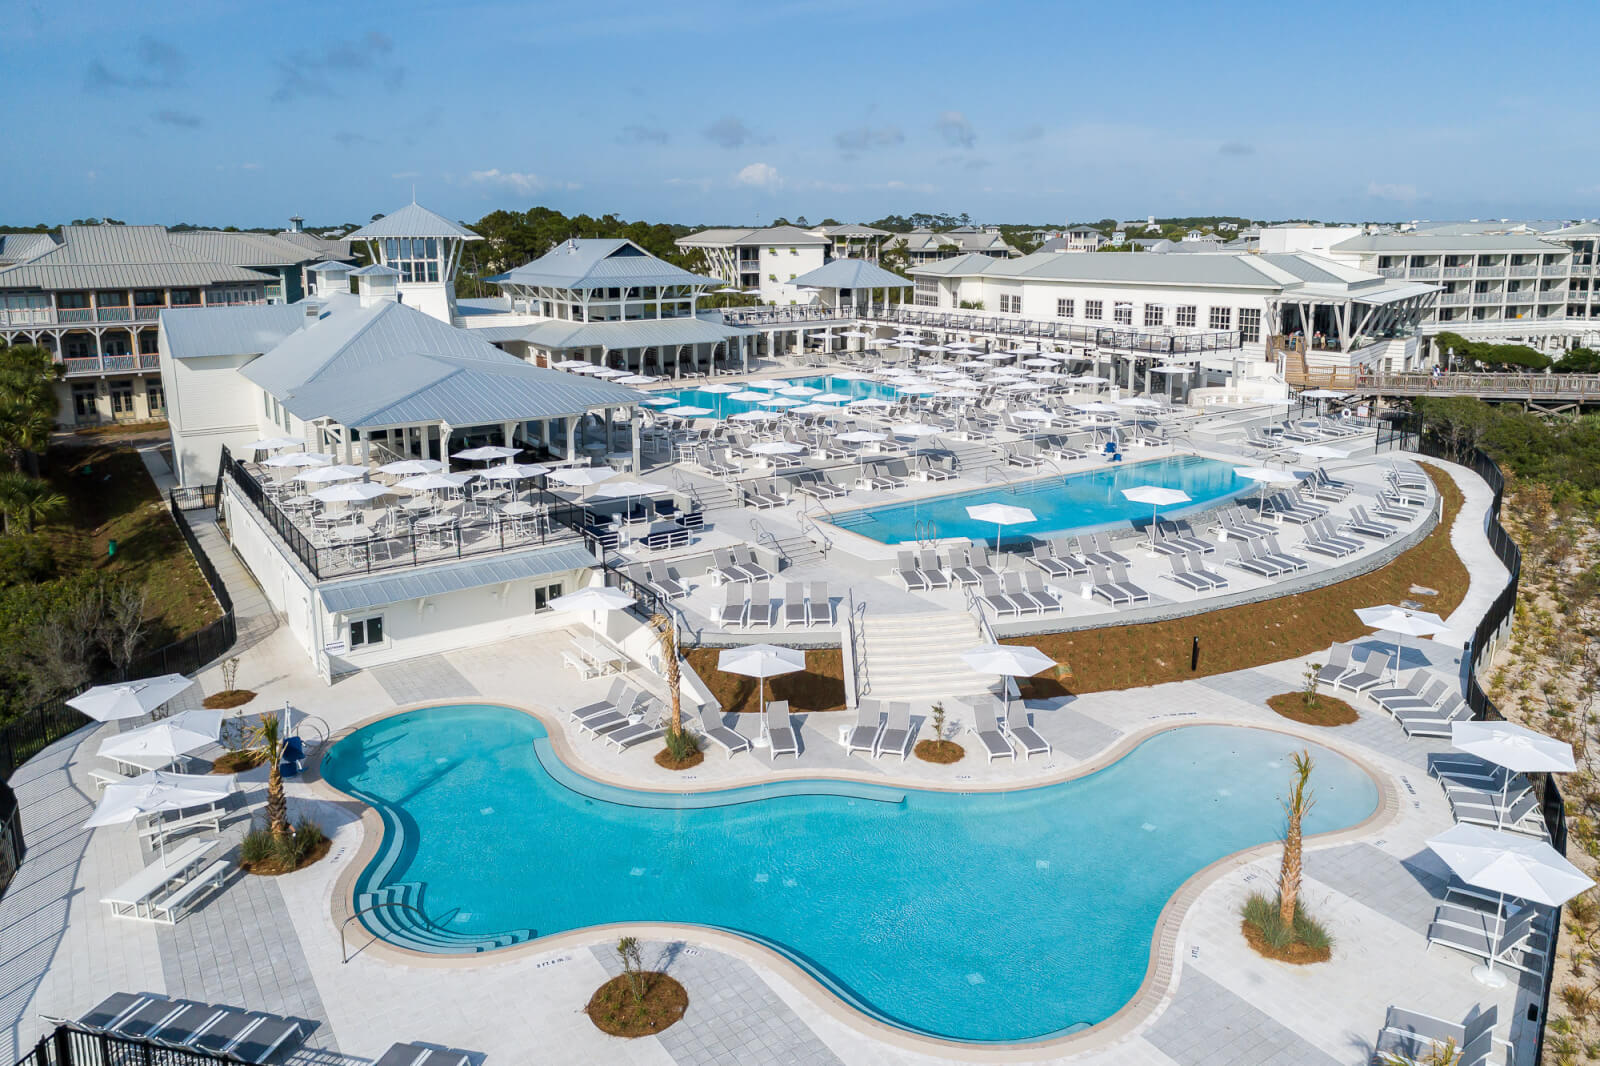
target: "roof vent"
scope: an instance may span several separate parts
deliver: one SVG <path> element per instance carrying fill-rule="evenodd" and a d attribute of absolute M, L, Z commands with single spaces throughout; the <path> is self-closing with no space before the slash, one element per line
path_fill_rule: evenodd
<path fill-rule="evenodd" d="M 567 245 L 567 250 L 569 254 L 576 254 L 578 250 L 575 238 L 569 238 Z"/>
<path fill-rule="evenodd" d="M 303 302 L 304 313 L 304 320 L 303 325 L 308 325 L 316 321 L 320 318 L 324 304 L 320 301 L 307 299 Z"/>
<path fill-rule="evenodd" d="M 290 224 L 290 231 L 298 233 L 303 231 L 304 218 L 300 216 L 291 216 L 289 220 Z"/>

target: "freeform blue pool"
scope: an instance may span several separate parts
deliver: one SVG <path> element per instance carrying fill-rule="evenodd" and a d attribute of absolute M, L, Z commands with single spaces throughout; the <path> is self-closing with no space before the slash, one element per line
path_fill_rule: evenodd
<path fill-rule="evenodd" d="M 703 408 L 714 413 L 710 417 L 725 419 L 733 415 L 755 409 L 765 409 L 756 400 L 737 400 L 728 398 L 733 394 L 709 392 L 701 388 L 686 388 L 659 392 L 651 392 L 651 396 L 674 397 L 681 405 Z M 875 381 L 844 379 L 829 376 L 793 377 L 785 379 L 792 385 L 813 388 L 825 392 L 848 395 L 853 399 L 875 398 L 892 401 L 900 395 L 896 390 L 887 384 Z M 786 397 L 802 404 L 811 402 L 811 396 Z M 772 396 L 781 395 L 774 390 L 748 389 Z"/>
<path fill-rule="evenodd" d="M 688 795 L 638 792 L 595 783 L 561 764 L 536 718 L 504 707 L 471 705 L 423 709 L 386 718 L 353 733 L 329 750 L 321 770 L 330 784 L 378 808 L 387 830 L 379 852 L 357 878 L 356 899 L 389 885 L 423 884 L 420 902 L 434 925 L 461 937 L 527 930 L 536 937 L 608 923 L 676 922 L 731 930 L 780 950 L 850 1004 L 893 1025 L 934 1036 L 970 1042 L 1012 1042 L 1056 1036 L 1104 1020 L 1130 1000 L 1145 977 L 1156 920 L 1166 901 L 1188 877 L 1222 856 L 1281 837 L 1289 752 L 1307 746 L 1279 733 L 1242 727 L 1188 726 L 1157 734 L 1104 770 L 1069 782 L 1008 792 L 968 794 L 806 780 Z M 1325 832 L 1357 824 L 1375 811 L 1379 794 L 1367 773 L 1337 753 L 1309 744 L 1317 765 L 1312 781 L 1317 801 L 1306 831 Z"/>
<path fill-rule="evenodd" d="M 986 503 L 999 503 L 1028 508 L 1036 517 L 1036 521 L 1004 527 L 1002 541 L 1096 529 L 1151 517 L 1151 505 L 1130 502 L 1120 490 L 1140 485 L 1153 485 L 1181 489 L 1191 497 L 1191 503 L 1160 509 L 1163 517 L 1200 509 L 1253 488 L 1255 484 L 1235 474 L 1232 463 L 1191 455 L 1168 457 L 1130 464 L 1111 464 L 1093 470 L 900 503 L 839 512 L 829 519 L 838 527 L 883 543 L 962 537 L 992 544 L 997 532 L 995 524 L 973 520 L 966 508 Z"/>

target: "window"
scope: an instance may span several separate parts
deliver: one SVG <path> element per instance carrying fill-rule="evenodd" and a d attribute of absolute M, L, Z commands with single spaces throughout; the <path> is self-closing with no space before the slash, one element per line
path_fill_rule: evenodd
<path fill-rule="evenodd" d="M 130 415 L 134 414 L 133 405 L 133 387 L 131 379 L 119 379 L 110 383 L 111 406 L 113 415 Z"/>
<path fill-rule="evenodd" d="M 1212 307 L 1209 311 L 1209 328 L 1213 330 L 1219 330 L 1223 331 L 1230 330 L 1232 321 L 1231 308 L 1223 307 Z"/>
<path fill-rule="evenodd" d="M 1003 313 L 1015 313 L 1020 314 L 1022 309 L 1020 295 L 1012 296 L 1003 293 L 1000 297 L 1000 311 Z"/>
<path fill-rule="evenodd" d="M 1176 308 L 1175 324 L 1180 327 L 1195 327 L 1197 323 L 1197 308 L 1193 305 L 1181 305 Z"/>
<path fill-rule="evenodd" d="M 72 386 L 72 394 L 75 418 L 80 421 L 97 418 L 97 411 L 95 399 L 95 386 L 91 384 L 79 383 Z"/>
<path fill-rule="evenodd" d="M 93 338 L 87 334 L 75 333 L 67 336 L 62 342 L 64 358 L 87 358 L 96 356 L 92 343 Z"/>
<path fill-rule="evenodd" d="M 1147 304 L 1144 308 L 1143 324 L 1147 327 L 1156 327 L 1163 326 L 1165 321 L 1164 306 Z"/>
<path fill-rule="evenodd" d="M 147 330 L 138 331 L 138 350 L 141 355 L 152 355 L 158 353 L 158 334 L 156 330 Z"/>
<path fill-rule="evenodd" d="M 263 409 L 264 414 L 269 420 L 274 418 L 272 407 L 272 399 L 268 393 L 263 391 L 262 395 Z"/>
<path fill-rule="evenodd" d="M 550 601 L 562 595 L 563 586 L 560 582 L 547 586 L 535 587 L 535 612 L 543 612 L 551 609 L 549 605 Z"/>
<path fill-rule="evenodd" d="M 1130 302 L 1117 301 L 1114 305 L 1114 323 L 1121 325 L 1132 325 L 1132 306 Z"/>
<path fill-rule="evenodd" d="M 389 238 L 384 241 L 384 264 L 400 271 L 400 282 L 439 282 L 439 267 L 440 241 L 436 238 Z"/>
<path fill-rule="evenodd" d="M 914 305 L 919 306 L 938 307 L 938 288 L 936 279 L 918 277 L 914 281 Z"/>
<path fill-rule="evenodd" d="M 1240 308 L 1238 317 L 1241 340 L 1245 343 L 1255 343 L 1260 341 L 1261 313 L 1260 309 Z"/>
<path fill-rule="evenodd" d="M 350 645 L 351 649 L 381 644 L 384 638 L 383 629 L 383 616 L 379 615 L 351 621 L 350 626 Z"/>
<path fill-rule="evenodd" d="M 1103 319 L 1103 302 L 1100 300 L 1085 300 L 1085 317 L 1087 320 L 1098 321 Z"/>
<path fill-rule="evenodd" d="M 1071 299 L 1058 299 L 1056 302 L 1057 306 L 1056 313 L 1057 317 L 1069 319 L 1074 316 L 1074 305 L 1075 301 Z"/>
<path fill-rule="evenodd" d="M 151 380 L 146 382 L 146 394 L 148 411 L 152 415 L 159 411 L 164 410 L 164 391 L 160 380 Z"/>

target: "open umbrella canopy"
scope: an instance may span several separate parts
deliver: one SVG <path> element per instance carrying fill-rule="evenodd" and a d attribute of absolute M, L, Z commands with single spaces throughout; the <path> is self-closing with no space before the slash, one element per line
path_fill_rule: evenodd
<path fill-rule="evenodd" d="M 689 405 L 670 407 L 662 413 L 669 416 L 684 418 L 694 418 L 707 416 L 714 412 L 710 409 Z"/>
<path fill-rule="evenodd" d="M 1258 483 L 1267 484 L 1287 484 L 1296 482 L 1300 479 L 1291 471 L 1260 467 L 1235 467 L 1233 471 L 1236 475 Z"/>
<path fill-rule="evenodd" d="M 112 721 L 139 717 L 149 713 L 185 691 L 195 684 L 194 680 L 179 674 L 168 674 L 122 683 L 96 686 L 66 701 L 68 705 L 99 721 Z"/>
<path fill-rule="evenodd" d="M 671 491 L 670 486 L 633 479 L 622 480 L 608 481 L 591 493 L 591 498 L 606 499 L 629 498 L 659 494 Z"/>
<path fill-rule="evenodd" d="M 286 437 L 272 437 L 257 440 L 249 446 L 249 450 L 258 451 L 273 451 L 293 447 L 303 447 L 306 442 L 302 439 Z"/>
<path fill-rule="evenodd" d="M 1033 647 L 998 644 L 985 644 L 959 653 L 962 659 L 974 672 L 1010 677 L 1030 677 L 1057 665 L 1055 660 Z"/>
<path fill-rule="evenodd" d="M 966 507 L 966 513 L 975 520 L 995 523 L 1001 525 L 1020 524 L 1035 521 L 1036 515 L 1028 508 L 1007 504 L 990 503 Z"/>
<path fill-rule="evenodd" d="M 218 710 L 197 709 L 178 713 L 145 726 L 106 738 L 98 747 L 97 754 L 102 757 L 131 759 L 154 756 L 170 760 L 217 742 L 221 728 L 222 712 Z"/>
<path fill-rule="evenodd" d="M 642 401 L 643 406 L 656 407 L 670 407 L 678 405 L 680 401 L 677 397 L 669 396 L 662 396 L 658 397 L 652 397 Z"/>
<path fill-rule="evenodd" d="M 406 459 L 385 464 L 377 469 L 379 473 L 390 475 L 416 475 L 439 472 L 444 470 L 444 464 L 440 461 L 429 459 Z"/>
<path fill-rule="evenodd" d="M 937 434 L 942 431 L 939 427 L 919 422 L 907 422 L 890 425 L 891 432 L 896 435 L 918 438 Z"/>
<path fill-rule="evenodd" d="M 718 655 L 718 670 L 759 679 L 759 706 L 765 707 L 765 694 L 764 685 L 766 678 L 802 671 L 806 668 L 804 651 L 766 644 L 756 644 L 724 649 Z"/>
<path fill-rule="evenodd" d="M 481 476 L 492 481 L 516 481 L 549 474 L 552 469 L 544 465 L 508 463 L 487 468 L 481 472 Z"/>
<path fill-rule="evenodd" d="M 1325 444 L 1311 444 L 1298 447 L 1294 450 L 1303 457 L 1309 459 L 1339 459 L 1348 458 L 1351 453 Z"/>
<path fill-rule="evenodd" d="M 558 369 L 567 370 L 575 370 L 592 366 L 588 360 L 578 359 L 568 359 L 552 363 L 551 366 Z"/>
<path fill-rule="evenodd" d="M 554 470 L 549 476 L 551 480 L 570 486 L 586 486 L 598 484 L 616 475 L 617 471 L 607 467 L 568 467 Z"/>
<path fill-rule="evenodd" d="M 629 376 L 627 372 L 619 369 L 608 367 L 600 367 L 591 372 L 593 376 L 611 379 L 615 379 Z"/>
<path fill-rule="evenodd" d="M 852 339 L 865 339 L 870 338 L 871 334 L 857 330 L 848 330 L 840 333 L 839 336 Z"/>
<path fill-rule="evenodd" d="M 489 445 L 462 450 L 451 454 L 452 458 L 462 459 L 474 461 L 484 461 L 515 456 L 521 450 L 514 447 Z"/>
<path fill-rule="evenodd" d="M 325 483 L 362 478 L 367 474 L 367 470 L 361 467 L 341 465 L 311 467 L 294 476 L 292 480 L 307 483 Z"/>
<path fill-rule="evenodd" d="M 871 397 L 852 401 L 847 406 L 856 409 L 882 409 L 891 407 L 892 405 L 886 401 L 881 399 Z"/>
<path fill-rule="evenodd" d="M 578 362 L 569 368 L 571 372 L 586 375 L 596 375 L 607 368 L 601 366 L 597 364 L 585 362 Z"/>
<path fill-rule="evenodd" d="M 806 398 L 819 395 L 824 391 L 813 387 L 805 385 L 792 385 L 780 390 L 781 395 L 795 397 Z"/>
<path fill-rule="evenodd" d="M 736 393 L 742 391 L 742 386 L 720 382 L 707 384 L 698 387 L 700 391 L 715 394 L 727 394 Z"/>
<path fill-rule="evenodd" d="M 847 381 L 870 380 L 873 376 L 859 371 L 849 370 L 843 370 L 835 373 L 831 375 L 832 379 L 838 381 Z"/>
<path fill-rule="evenodd" d="M 1134 397 L 1126 397 L 1120 398 L 1113 402 L 1118 406 L 1122 407 L 1143 408 L 1156 408 L 1164 405 L 1144 397 Z"/>
<path fill-rule="evenodd" d="M 618 384 L 635 385 L 651 384 L 659 380 L 656 376 L 637 374 L 629 374 L 616 379 Z"/>
<path fill-rule="evenodd" d="M 729 416 L 729 421 L 768 421 L 781 417 L 778 411 L 766 409 L 756 409 L 740 412 Z"/>
<path fill-rule="evenodd" d="M 1355 612 L 1362 623 L 1373 628 L 1405 635 L 1423 636 L 1448 630 L 1448 625 L 1436 614 L 1414 610 L 1392 605 L 1381 605 L 1357 609 Z"/>
<path fill-rule="evenodd" d="M 1505 721 L 1459 721 L 1452 724 L 1452 744 L 1457 749 L 1477 756 L 1514 772 L 1571 772 L 1576 769 L 1571 744 Z"/>
<path fill-rule="evenodd" d="M 792 386 L 793 382 L 782 379 L 768 379 L 760 381 L 752 381 L 748 383 L 748 388 L 774 391 L 778 391 Z"/>
<path fill-rule="evenodd" d="M 1140 485 L 1120 490 L 1123 496 L 1133 502 L 1150 504 L 1156 507 L 1188 502 L 1192 499 L 1187 493 L 1181 490 L 1163 486 L 1151 485 Z"/>
<path fill-rule="evenodd" d="M 84 827 L 92 828 L 130 822 L 142 815 L 182 809 L 221 802 L 233 791 L 234 780 L 232 775 L 188 775 L 151 770 L 125 783 L 113 783 L 106 786 L 96 809 Z"/>
<path fill-rule="evenodd" d="M 436 491 L 459 488 L 471 480 L 474 475 L 436 472 L 410 477 L 398 482 L 398 487 L 419 491 L 432 490 Z"/>
<path fill-rule="evenodd" d="M 1118 409 L 1113 405 L 1097 401 L 1087 401 L 1070 404 L 1075 409 L 1085 413 L 1096 414 L 1107 414 L 1116 413 Z"/>
<path fill-rule="evenodd" d="M 1036 408 L 1011 412 L 1011 417 L 1018 420 L 1043 424 L 1052 422 L 1055 416 L 1048 411 Z"/>
<path fill-rule="evenodd" d="M 805 446 L 798 443 L 787 441 L 765 441 L 753 445 L 750 449 L 752 453 L 764 455 L 797 454 L 806 451 Z M 832 411 L 828 408 L 822 408 L 823 411 Z"/>
<path fill-rule="evenodd" d="M 802 405 L 803 401 L 792 397 L 780 395 L 772 395 L 757 402 L 762 406 L 776 408 L 788 408 Z"/>
<path fill-rule="evenodd" d="M 333 463 L 333 456 L 322 453 L 291 452 L 273 456 L 262 461 L 262 466 L 281 467 L 308 467 L 325 466 Z"/>
<path fill-rule="evenodd" d="M 634 604 L 635 598 L 616 588 L 600 586 L 587 586 L 572 593 L 557 597 L 549 601 L 551 609 L 567 611 L 612 611 L 624 609 Z"/>
<path fill-rule="evenodd" d="M 888 439 L 886 434 L 874 431 L 859 430 L 839 434 L 835 439 L 849 443 L 869 443 L 878 442 Z"/>
<path fill-rule="evenodd" d="M 744 402 L 758 402 L 767 398 L 767 394 L 763 392 L 750 390 L 746 389 L 732 393 L 727 398 Z"/>
<path fill-rule="evenodd" d="M 1109 383 L 1109 379 L 1103 376 L 1089 374 L 1075 375 L 1071 380 L 1078 383 L 1087 384 L 1105 384 Z"/>
<path fill-rule="evenodd" d="M 1547 906 L 1558 906 L 1592 887 L 1595 883 L 1547 843 L 1531 837 L 1464 823 L 1456 825 L 1428 841 L 1428 845 L 1462 881 L 1475 887 Z"/>
<path fill-rule="evenodd" d="M 391 494 L 394 490 L 388 486 L 372 482 L 356 481 L 331 485 L 310 493 L 311 498 L 323 502 L 366 502 L 381 496 Z"/>

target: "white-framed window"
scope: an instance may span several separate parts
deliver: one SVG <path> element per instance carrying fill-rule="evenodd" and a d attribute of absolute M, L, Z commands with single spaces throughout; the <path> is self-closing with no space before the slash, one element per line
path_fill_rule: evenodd
<path fill-rule="evenodd" d="M 1261 334 L 1261 309 L 1247 308 L 1240 308 L 1238 317 L 1241 340 L 1245 343 L 1254 343 L 1259 342 Z"/>
<path fill-rule="evenodd" d="M 937 307 L 939 303 L 938 298 L 938 285 L 936 279 L 919 277 L 914 281 L 914 305 L 919 306 Z"/>
<path fill-rule="evenodd" d="M 1022 310 L 1022 303 L 1020 295 L 1014 295 L 1002 294 L 1000 297 L 1000 311 L 1003 313 L 1015 313 L 1020 314 Z"/>
<path fill-rule="evenodd" d="M 535 587 L 535 612 L 538 613 L 550 610 L 550 601 L 561 596 L 563 592 L 563 584 L 558 582 L 550 585 Z"/>
<path fill-rule="evenodd" d="M 1231 329 L 1232 317 L 1232 309 L 1227 307 L 1210 307 L 1209 312 L 1209 329 L 1225 331 Z"/>
<path fill-rule="evenodd" d="M 1113 318 L 1114 323 L 1121 325 L 1132 325 L 1132 302 L 1118 301 L 1114 303 Z"/>
<path fill-rule="evenodd" d="M 404 283 L 423 282 L 439 282 L 440 276 L 441 242 L 436 238 L 386 238 L 384 243 L 385 261 L 387 265 L 400 271 L 400 281 Z"/>
<path fill-rule="evenodd" d="M 1175 319 L 1175 324 L 1180 327 L 1195 327 L 1197 323 L 1197 307 L 1193 305 L 1181 305 L 1176 308 Z"/>
<path fill-rule="evenodd" d="M 349 645 L 352 650 L 359 648 L 381 645 L 384 641 L 384 620 L 382 615 L 373 615 L 359 619 L 355 619 L 350 622 L 350 632 Z"/>
<path fill-rule="evenodd" d="M 1156 327 L 1163 326 L 1165 321 L 1165 309 L 1163 305 L 1149 304 L 1144 306 L 1143 324 L 1147 327 Z"/>
<path fill-rule="evenodd" d="M 1099 300 L 1086 300 L 1084 306 L 1086 320 L 1097 321 L 1102 320 L 1103 316 L 1103 301 Z"/>
<path fill-rule="evenodd" d="M 1075 301 L 1072 299 L 1057 299 L 1056 304 L 1056 314 L 1058 318 L 1062 318 L 1069 319 L 1074 317 L 1074 311 Z"/>
<path fill-rule="evenodd" d="M 160 379 L 154 378 L 146 380 L 146 388 L 147 410 L 151 415 L 165 410 L 164 389 Z"/>

